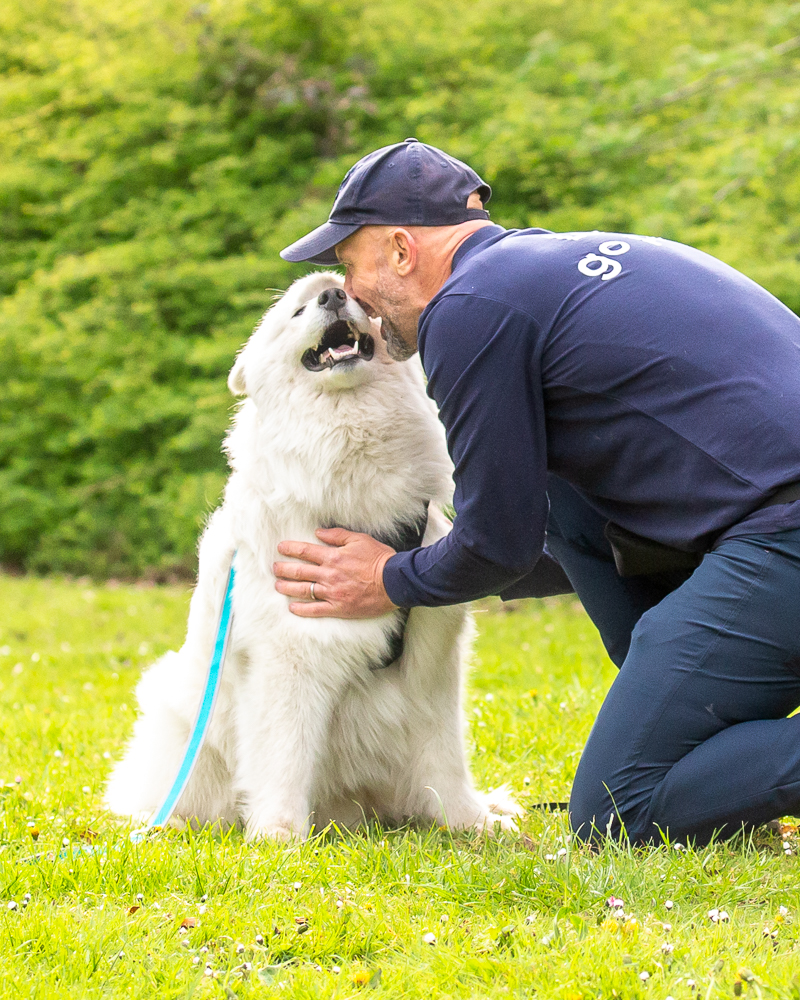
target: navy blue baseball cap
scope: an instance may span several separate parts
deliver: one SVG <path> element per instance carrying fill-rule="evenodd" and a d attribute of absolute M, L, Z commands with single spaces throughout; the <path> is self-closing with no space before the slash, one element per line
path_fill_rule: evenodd
<path fill-rule="evenodd" d="M 434 147 L 410 138 L 403 142 L 381 148 L 363 157 L 347 173 L 339 189 L 328 221 L 280 252 L 281 258 L 293 262 L 307 261 L 324 265 L 337 265 L 334 247 L 364 225 L 445 226 L 476 219 L 489 219 L 488 211 L 466 207 L 469 196 L 476 191 L 485 205 L 491 196 L 491 188 L 469 166 Z"/>

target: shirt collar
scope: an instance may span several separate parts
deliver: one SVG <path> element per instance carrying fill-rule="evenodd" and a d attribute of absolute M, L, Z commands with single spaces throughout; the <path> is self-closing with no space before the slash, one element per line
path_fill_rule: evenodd
<path fill-rule="evenodd" d="M 499 225 L 482 226 L 461 243 L 453 256 L 451 270 L 453 273 L 463 260 L 467 256 L 484 242 L 490 239 L 495 238 L 507 231 Z"/>

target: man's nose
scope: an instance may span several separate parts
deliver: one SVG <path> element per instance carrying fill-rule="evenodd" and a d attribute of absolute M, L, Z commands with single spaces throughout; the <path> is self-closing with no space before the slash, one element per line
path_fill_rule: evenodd
<path fill-rule="evenodd" d="M 318 304 L 323 308 L 335 311 L 346 302 L 347 296 L 344 290 L 339 288 L 334 287 L 324 290 L 318 297 Z"/>

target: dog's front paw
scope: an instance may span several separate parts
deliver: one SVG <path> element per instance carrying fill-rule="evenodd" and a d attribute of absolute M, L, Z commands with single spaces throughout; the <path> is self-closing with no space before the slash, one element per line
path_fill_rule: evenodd
<path fill-rule="evenodd" d="M 505 818 L 512 817 L 522 817 L 524 814 L 524 810 L 514 799 L 510 788 L 508 784 L 504 784 L 483 794 L 483 798 L 487 809 L 492 813 L 504 816 Z"/>
<path fill-rule="evenodd" d="M 518 833 L 517 820 L 524 815 L 524 809 L 514 800 L 509 786 L 505 784 L 480 795 L 488 814 L 484 814 L 475 824 L 475 828 L 480 828 L 490 835 L 496 832 L 498 825 L 502 832 Z"/>

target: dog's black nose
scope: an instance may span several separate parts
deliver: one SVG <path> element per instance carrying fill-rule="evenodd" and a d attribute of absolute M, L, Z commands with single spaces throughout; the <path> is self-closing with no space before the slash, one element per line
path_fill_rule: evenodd
<path fill-rule="evenodd" d="M 318 297 L 318 303 L 321 307 L 335 311 L 346 302 L 347 296 L 345 292 L 339 288 L 333 287 L 323 291 Z"/>

